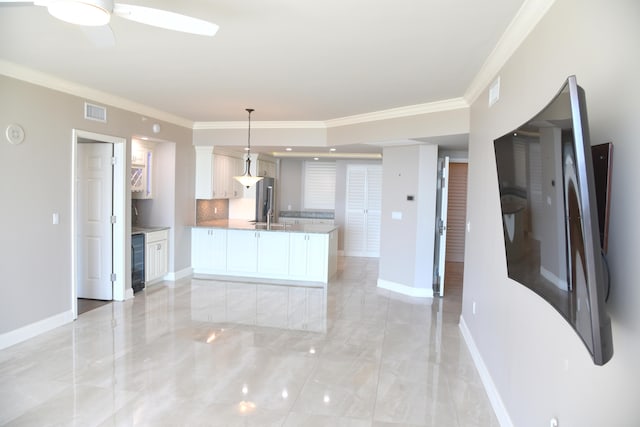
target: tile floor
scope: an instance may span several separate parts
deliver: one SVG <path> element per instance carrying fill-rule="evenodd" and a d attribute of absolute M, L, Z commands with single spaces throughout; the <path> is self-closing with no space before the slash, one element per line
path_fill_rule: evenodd
<path fill-rule="evenodd" d="M 0 425 L 25 426 L 65 425 L 90 426 L 379 426 L 499 426 L 457 325 L 460 312 L 461 286 L 450 283 L 445 299 L 424 300 L 406 297 L 376 288 L 377 259 L 341 258 L 338 277 L 331 281 L 327 289 L 196 280 L 159 284 L 137 294 L 133 300 L 105 305 L 81 315 L 77 321 L 0 352 Z"/>

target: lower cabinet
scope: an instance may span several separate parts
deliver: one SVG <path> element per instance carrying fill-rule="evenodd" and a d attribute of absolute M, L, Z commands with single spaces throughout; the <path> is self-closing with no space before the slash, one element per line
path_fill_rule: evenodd
<path fill-rule="evenodd" d="M 227 254 L 227 229 L 203 228 L 192 228 L 192 265 L 193 269 L 204 273 L 214 273 L 226 270 Z"/>
<path fill-rule="evenodd" d="M 258 273 L 285 278 L 289 277 L 289 249 L 290 233 L 284 232 L 258 232 Z"/>
<path fill-rule="evenodd" d="M 252 277 L 271 279 L 297 280 L 327 283 L 329 278 L 336 272 L 337 258 L 337 230 L 327 233 L 307 233 L 276 231 L 263 231 L 209 228 L 193 228 L 192 233 L 192 266 L 195 274 L 211 274 Z"/>
<path fill-rule="evenodd" d="M 231 229 L 227 231 L 227 273 L 257 273 L 258 255 L 257 249 L 258 247 L 258 232 L 251 230 L 235 230 Z"/>
<path fill-rule="evenodd" d="M 145 248 L 145 282 L 148 283 L 153 282 L 160 279 L 166 275 L 168 271 L 168 229 L 146 233 Z"/>
<path fill-rule="evenodd" d="M 274 278 L 286 278 L 289 270 L 289 232 L 265 232 L 249 230 L 228 230 L 227 247 L 227 273 L 246 273 L 262 275 Z"/>
<path fill-rule="evenodd" d="M 327 281 L 328 249 L 328 243 L 329 235 L 325 234 L 290 233 L 290 241 L 289 274 L 292 279 L 299 279 L 304 278 L 315 281 Z"/>

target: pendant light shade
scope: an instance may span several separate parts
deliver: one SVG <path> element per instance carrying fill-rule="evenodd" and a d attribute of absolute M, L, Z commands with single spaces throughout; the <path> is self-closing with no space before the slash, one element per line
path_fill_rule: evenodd
<path fill-rule="evenodd" d="M 251 165 L 250 142 L 251 116 L 251 113 L 255 110 L 249 108 L 245 110 L 248 112 L 248 134 L 247 157 L 245 163 L 245 167 L 244 174 L 240 176 L 234 176 L 233 178 L 240 182 L 244 187 L 249 188 L 255 184 L 259 181 L 263 179 L 263 177 L 256 176 L 252 176 L 250 172 Z"/>

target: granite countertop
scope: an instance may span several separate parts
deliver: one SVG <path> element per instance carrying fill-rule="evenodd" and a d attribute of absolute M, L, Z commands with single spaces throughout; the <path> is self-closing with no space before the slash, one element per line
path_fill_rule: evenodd
<path fill-rule="evenodd" d="M 334 231 L 338 227 L 334 225 L 324 224 L 294 224 L 272 223 L 272 230 L 266 230 L 266 225 L 263 223 L 256 223 L 245 220 L 238 220 L 230 219 L 228 220 L 212 220 L 199 222 L 193 227 L 198 228 L 219 228 L 243 230 L 250 230 L 276 232 L 290 232 L 313 233 L 325 234 Z"/>
<path fill-rule="evenodd" d="M 131 234 L 143 234 L 151 232 L 165 230 L 170 229 L 170 227 L 166 226 L 132 226 L 131 229 Z"/>
<path fill-rule="evenodd" d="M 290 211 L 287 210 L 283 211 L 279 211 L 278 215 L 282 218 L 298 218 L 321 219 L 334 219 L 335 215 L 333 211 Z"/>

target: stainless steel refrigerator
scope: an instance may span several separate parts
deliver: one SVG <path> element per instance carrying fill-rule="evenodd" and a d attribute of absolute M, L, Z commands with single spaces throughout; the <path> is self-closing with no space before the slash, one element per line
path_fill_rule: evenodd
<path fill-rule="evenodd" d="M 275 219 L 275 202 L 274 204 L 275 196 L 275 178 L 270 177 L 266 177 L 256 183 L 256 213 L 255 222 L 267 222 L 267 212 L 271 209 L 273 214 L 272 219 Z"/>

